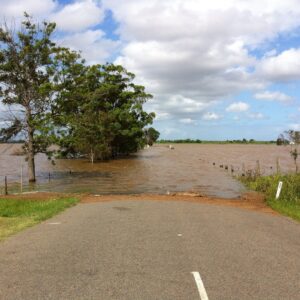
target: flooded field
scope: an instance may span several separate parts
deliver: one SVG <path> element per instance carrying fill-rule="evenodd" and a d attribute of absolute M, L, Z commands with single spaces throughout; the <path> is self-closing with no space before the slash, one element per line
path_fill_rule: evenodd
<path fill-rule="evenodd" d="M 290 155 L 290 146 L 264 145 L 227 145 L 175 144 L 173 150 L 166 145 L 157 145 L 124 159 L 120 159 L 107 162 L 100 162 L 92 164 L 86 160 L 81 159 L 73 160 L 64 159 L 56 160 L 55 166 L 43 155 L 36 155 L 37 184 L 23 189 L 63 192 L 86 192 L 96 194 L 126 194 L 153 193 L 163 194 L 175 192 L 191 191 L 213 196 L 228 198 L 238 197 L 244 191 L 244 187 L 231 176 L 231 165 L 235 174 L 241 174 L 244 170 L 255 169 L 259 160 L 261 173 L 266 175 L 276 172 L 276 162 L 279 158 L 280 168 L 282 172 L 294 171 L 294 165 Z M 27 168 L 24 157 L 14 155 L 21 145 L 3 144 L 0 147 L 0 185 L 3 190 L 4 175 L 8 177 L 8 182 L 17 192 L 20 186 L 21 170 L 23 164 L 23 175 L 24 183 L 27 183 Z M 228 171 L 223 167 L 228 165 Z"/>

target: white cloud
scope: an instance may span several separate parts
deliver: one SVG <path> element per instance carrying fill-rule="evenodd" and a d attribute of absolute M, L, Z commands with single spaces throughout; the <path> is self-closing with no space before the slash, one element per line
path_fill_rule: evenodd
<path fill-rule="evenodd" d="M 1 10 L 0 17 L 4 17 L 10 21 L 9 19 L 18 19 L 23 16 L 25 11 L 34 17 L 45 16 L 47 15 L 57 7 L 57 2 L 53 0 L 44 0 L 40 1 L 34 0 L 0 0 L 0 6 Z"/>
<path fill-rule="evenodd" d="M 273 92 L 267 91 L 263 91 L 265 92 L 257 93 L 254 96 L 254 97 L 259 100 L 274 101 L 285 102 L 291 102 L 293 99 L 294 98 L 283 93 L 278 91 Z"/>
<path fill-rule="evenodd" d="M 296 27 L 299 23 L 298 19 L 300 12 L 298 0 L 274 0 L 271 2 L 268 0 L 253 0 L 249 1 L 241 0 L 212 0 L 204 2 L 197 0 L 166 0 L 162 1 L 152 0 L 145 1 L 133 0 L 119 1 L 121 0 L 103 0 L 105 6 L 113 10 L 116 19 L 122 23 L 119 31 L 125 37 L 129 39 L 134 38 L 140 40 L 170 40 L 180 38 L 184 36 L 189 38 L 198 35 L 199 39 L 206 37 L 211 37 L 214 41 L 216 36 L 221 37 L 225 40 L 231 37 L 249 42 L 260 42 L 265 39 L 274 36 L 279 31 L 284 31 Z"/>
<path fill-rule="evenodd" d="M 165 112 L 156 112 L 156 116 L 155 119 L 156 121 L 167 120 L 170 118 L 170 114 Z M 151 111 L 150 109 L 149 112 Z"/>
<path fill-rule="evenodd" d="M 59 45 L 63 45 L 82 52 L 83 57 L 90 63 L 106 63 L 110 56 L 117 51 L 121 41 L 114 41 L 107 38 L 102 30 L 98 29 L 92 30 L 93 27 L 103 22 L 105 15 L 105 11 L 98 0 L 76 0 L 68 4 L 63 5 L 54 0 L 12 0 L 8 1 L 0 0 L 0 9 L 3 19 L 7 21 L 9 27 L 11 23 L 15 18 L 16 27 L 18 27 L 20 22 L 23 18 L 24 10 L 33 16 L 34 21 L 40 21 L 44 19 L 56 22 L 59 30 L 61 31 L 56 41 Z"/>
<path fill-rule="evenodd" d="M 177 135 L 181 132 L 180 131 L 178 128 L 174 128 L 170 127 L 168 128 L 163 128 L 161 131 L 162 135 L 166 137 L 169 137 L 175 135 L 173 134 Z"/>
<path fill-rule="evenodd" d="M 247 103 L 243 102 L 237 102 L 230 104 L 226 109 L 227 112 L 244 112 L 248 110 L 249 109 L 249 105 Z"/>
<path fill-rule="evenodd" d="M 204 120 L 209 120 L 207 121 L 214 120 L 219 120 L 221 117 L 217 114 L 213 112 L 208 112 L 204 114 L 202 118 Z"/>
<path fill-rule="evenodd" d="M 271 80 L 277 81 L 300 80 L 300 48 L 296 49 L 292 48 L 283 52 L 276 56 L 269 57 L 262 60 L 261 64 L 258 68 L 258 70 L 261 74 L 261 75 L 266 77 Z"/>
<path fill-rule="evenodd" d="M 97 1 L 93 0 L 79 0 L 72 3 L 66 5 L 60 10 L 50 16 L 51 20 L 57 23 L 59 29 L 66 31 L 74 32 L 84 30 L 102 22 L 104 18 L 104 11 Z"/>
<path fill-rule="evenodd" d="M 161 93 L 160 97 L 156 97 L 147 103 L 145 107 L 147 111 L 155 111 L 158 117 L 158 120 L 167 120 L 165 119 L 174 120 L 186 120 L 190 119 L 195 120 L 202 114 L 214 104 L 214 102 L 208 103 L 200 99 L 196 98 L 192 98 L 184 97 L 182 95 L 162 94 Z"/>
<path fill-rule="evenodd" d="M 192 124 L 196 125 L 197 124 L 196 120 L 194 120 L 190 118 L 182 118 L 184 119 L 180 119 L 179 122 L 183 124 Z"/>
<path fill-rule="evenodd" d="M 86 30 L 88 31 L 72 34 L 66 36 L 60 40 L 58 40 L 58 44 L 63 45 L 69 47 L 74 50 L 81 51 L 83 56 L 87 61 L 87 62 L 91 64 L 96 63 L 106 63 L 107 59 L 110 57 L 111 53 L 117 49 L 119 45 L 119 42 L 106 39 L 103 31 L 99 30 Z"/>
<path fill-rule="evenodd" d="M 122 64 L 137 75 L 139 79 L 158 100 L 157 106 L 161 111 L 168 112 L 165 95 L 169 95 L 167 103 L 179 96 L 192 99 L 202 105 L 227 98 L 244 90 L 255 92 L 266 88 L 270 82 L 269 76 L 262 72 L 258 73 L 260 61 L 250 51 L 273 39 L 277 38 L 279 33 L 286 33 L 300 26 L 300 7 L 297 0 L 275 0 L 271 2 L 267 0 L 254 0 L 250 1 L 238 0 L 212 0 L 205 2 L 197 0 L 166 0 L 162 1 L 152 0 L 145 1 L 131 0 L 124 1 L 114 0 L 103 0 L 104 7 L 112 10 L 114 17 L 119 24 L 118 32 L 124 42 L 124 46 L 116 62 Z M 263 58 L 264 62 L 276 55 L 276 50 L 266 47 L 266 54 Z M 183 108 L 185 107 L 174 100 L 176 104 Z"/>

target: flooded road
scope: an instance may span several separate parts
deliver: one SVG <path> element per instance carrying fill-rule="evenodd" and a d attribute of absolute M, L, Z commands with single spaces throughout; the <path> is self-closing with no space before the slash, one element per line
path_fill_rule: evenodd
<path fill-rule="evenodd" d="M 173 150 L 169 149 L 168 145 L 156 145 L 124 159 L 119 159 L 107 162 L 98 162 L 93 164 L 83 159 L 72 160 L 68 159 L 57 159 L 54 166 L 45 156 L 40 154 L 36 156 L 37 183 L 30 187 L 24 187 L 24 190 L 28 189 L 58 192 L 86 192 L 94 194 L 137 194 L 141 193 L 162 194 L 187 191 L 196 192 L 210 196 L 229 198 L 239 197 L 245 188 L 231 176 L 231 165 L 234 170 L 234 174 L 239 174 L 245 170 L 256 168 L 259 159 L 261 173 L 266 175 L 276 172 L 276 162 L 279 158 L 280 168 L 282 172 L 294 171 L 294 165 L 290 155 L 290 146 L 264 145 L 247 145 L 175 144 Z M 10 184 L 18 191 L 20 184 L 21 168 L 23 164 L 23 175 L 24 183 L 27 183 L 27 164 L 22 156 L 12 155 L 19 149 L 21 145 L 3 144 L 0 147 L 0 180 L 3 182 L 5 174 Z M 228 166 L 228 170 L 219 166 Z M 0 183 L 1 189 L 4 184 Z"/>

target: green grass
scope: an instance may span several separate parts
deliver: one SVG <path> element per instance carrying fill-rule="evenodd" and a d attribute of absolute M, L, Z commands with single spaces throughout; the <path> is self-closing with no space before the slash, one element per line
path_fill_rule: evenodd
<path fill-rule="evenodd" d="M 69 207 L 74 205 L 79 201 L 75 198 L 61 198 L 59 199 L 54 199 L 45 201 L 33 200 L 2 199 L 0 199 L 0 240 L 5 238 L 27 227 L 31 226 L 49 218 Z"/>
<path fill-rule="evenodd" d="M 260 176 L 259 177 L 253 176 L 240 177 L 240 179 L 249 189 L 264 193 L 266 197 L 266 201 L 269 206 L 273 209 L 279 212 L 284 215 L 291 217 L 296 220 L 300 221 L 300 174 L 291 174 L 287 175 L 282 175 Z M 283 182 L 282 190 L 279 198 L 276 201 L 275 197 L 279 181 Z"/>

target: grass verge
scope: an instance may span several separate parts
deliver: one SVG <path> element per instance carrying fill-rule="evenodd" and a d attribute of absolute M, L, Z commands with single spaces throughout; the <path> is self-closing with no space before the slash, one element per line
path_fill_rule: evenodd
<path fill-rule="evenodd" d="M 266 202 L 272 209 L 292 218 L 300 221 L 300 174 L 279 175 L 263 176 L 254 176 L 250 174 L 250 175 L 239 178 L 249 189 L 264 193 L 266 197 Z M 283 182 L 281 194 L 276 201 L 275 197 L 279 181 Z"/>
<path fill-rule="evenodd" d="M 75 205 L 79 200 L 75 198 L 62 198 L 46 200 L 47 201 L 40 200 L 36 200 L 12 199 L 0 198 L 0 240 L 1 240 L 23 229 L 38 223 L 51 217 L 69 207 Z"/>

